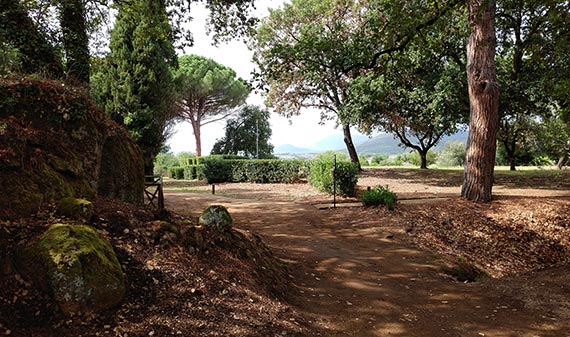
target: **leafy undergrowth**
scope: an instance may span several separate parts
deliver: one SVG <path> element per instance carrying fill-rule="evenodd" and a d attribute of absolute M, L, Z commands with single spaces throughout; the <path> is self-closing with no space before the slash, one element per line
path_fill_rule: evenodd
<path fill-rule="evenodd" d="M 151 212 L 126 204 L 99 200 L 96 204 L 94 227 L 111 242 L 123 267 L 127 280 L 127 297 L 121 306 L 96 315 L 86 314 L 69 317 L 61 314 L 48 297 L 18 273 L 12 262 L 20 246 L 41 234 L 52 223 L 71 220 L 54 218 L 53 212 L 47 212 L 33 218 L 9 222 L 0 222 L 0 273 L 0 334 L 19 336 L 163 336 L 171 335 L 194 336 L 303 336 L 307 334 L 304 320 L 282 300 L 287 294 L 289 276 L 284 265 L 274 257 L 256 235 L 249 232 L 236 230 L 223 234 L 204 231 L 198 233 L 191 222 L 170 213 L 167 220 L 173 227 L 155 219 Z"/>
<path fill-rule="evenodd" d="M 439 203 L 434 203 L 419 205 L 400 205 L 399 212 L 411 240 L 420 246 L 437 252 L 454 260 L 459 257 L 494 277 L 499 277 L 543 269 L 551 267 L 570 264 L 570 198 L 539 198 L 503 197 L 488 204 L 473 203 L 458 198 Z"/>

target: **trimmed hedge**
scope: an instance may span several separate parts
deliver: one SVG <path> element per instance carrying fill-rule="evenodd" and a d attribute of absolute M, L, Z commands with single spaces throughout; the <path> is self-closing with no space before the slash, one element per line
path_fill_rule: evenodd
<path fill-rule="evenodd" d="M 203 164 L 203 174 L 208 183 L 233 182 L 275 183 L 292 183 L 297 182 L 306 175 L 307 165 L 305 161 L 301 160 L 251 159 L 225 159 L 211 156 L 202 160 Z"/>
<path fill-rule="evenodd" d="M 182 167 L 171 167 L 169 168 L 168 169 L 168 176 L 173 179 L 184 179 L 184 168 Z"/>
<path fill-rule="evenodd" d="M 204 175 L 203 176 L 204 165 L 198 164 L 200 165 L 189 165 L 185 167 L 184 168 L 184 179 L 187 180 L 199 180 L 203 179 Z"/>
<path fill-rule="evenodd" d="M 333 193 L 334 189 L 333 180 L 333 164 L 332 160 L 327 160 L 323 158 L 312 160 L 310 167 L 310 173 L 308 177 L 309 183 L 317 188 L 321 192 Z M 339 195 L 350 196 L 354 196 L 356 193 L 356 187 L 358 180 L 358 165 L 354 163 L 341 161 L 337 163 L 336 171 L 334 172 L 336 179 L 336 191 Z"/>

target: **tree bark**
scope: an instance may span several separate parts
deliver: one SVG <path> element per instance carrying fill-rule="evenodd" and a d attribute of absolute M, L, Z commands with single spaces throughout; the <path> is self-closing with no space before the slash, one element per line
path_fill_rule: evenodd
<path fill-rule="evenodd" d="M 196 154 L 197 158 L 202 156 L 201 149 L 201 138 L 200 121 L 191 119 L 191 123 L 192 125 L 195 138 L 196 148 Z"/>
<path fill-rule="evenodd" d="M 469 200 L 487 202 L 491 202 L 496 148 L 496 139 L 499 119 L 498 112 L 499 86 L 496 79 L 495 58 L 495 52 L 496 40 L 494 24 L 494 19 L 496 8 L 496 0 L 468 0 L 470 35 L 467 50 L 467 72 L 469 88 L 470 108 L 469 136 L 467 146 L 466 164 L 464 174 L 464 181 L 462 187 L 461 196 Z"/>
<path fill-rule="evenodd" d="M 62 34 L 66 57 L 66 66 L 68 78 L 72 83 L 89 84 L 90 66 L 90 58 L 88 45 L 89 39 L 87 35 L 85 14 L 86 16 L 84 0 L 67 0 L 60 3 L 60 22 L 62 29 Z"/>
<path fill-rule="evenodd" d="M 418 151 L 418 152 L 420 156 L 421 163 L 420 165 L 420 169 L 427 169 L 427 152 L 429 151 Z"/>
<path fill-rule="evenodd" d="M 357 153 L 357 152 L 353 143 L 350 129 L 350 125 L 351 124 L 347 123 L 343 125 L 344 141 L 351 160 L 351 162 L 355 163 L 358 165 L 358 169 L 361 170 L 361 167 Z"/>

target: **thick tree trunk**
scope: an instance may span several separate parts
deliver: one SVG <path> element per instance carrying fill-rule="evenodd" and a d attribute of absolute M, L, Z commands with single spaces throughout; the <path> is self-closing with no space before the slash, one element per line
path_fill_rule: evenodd
<path fill-rule="evenodd" d="M 418 152 L 420 156 L 421 163 L 420 164 L 420 168 L 423 169 L 427 169 L 427 151 L 418 151 Z"/>
<path fill-rule="evenodd" d="M 196 155 L 197 157 L 201 157 L 202 156 L 201 149 L 201 137 L 200 122 L 195 120 L 191 120 L 192 125 L 195 138 L 196 151 Z"/>
<path fill-rule="evenodd" d="M 143 159 L 144 163 L 144 172 L 145 176 L 153 176 L 154 174 L 154 161 L 155 157 L 153 156 L 146 155 Z"/>
<path fill-rule="evenodd" d="M 62 29 L 63 42 L 66 55 L 66 64 L 67 74 L 71 82 L 77 82 L 81 84 L 89 84 L 90 66 L 90 59 L 88 45 L 89 39 L 87 35 L 85 17 L 85 9 L 84 0 L 69 0 L 61 2 L 60 15 L 60 22 Z"/>
<path fill-rule="evenodd" d="M 470 35 L 467 50 L 467 72 L 469 87 L 470 109 L 470 118 L 464 179 L 461 196 L 469 200 L 486 202 L 491 201 L 496 149 L 496 138 L 498 127 L 498 109 L 499 87 L 496 79 L 495 58 L 495 49 L 496 41 L 494 23 L 496 4 L 495 0 L 468 0 Z"/>
<path fill-rule="evenodd" d="M 344 141 L 351 160 L 351 162 L 355 163 L 358 165 L 358 169 L 361 170 L 361 168 L 357 152 L 353 143 L 350 128 L 350 124 L 343 124 Z"/>

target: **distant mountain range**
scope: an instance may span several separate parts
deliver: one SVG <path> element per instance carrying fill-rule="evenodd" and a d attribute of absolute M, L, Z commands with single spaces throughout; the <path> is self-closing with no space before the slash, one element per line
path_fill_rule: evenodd
<path fill-rule="evenodd" d="M 371 138 L 360 135 L 354 135 L 353 140 L 358 154 L 366 155 L 385 154 L 390 155 L 406 153 L 411 150 L 400 145 L 400 141 L 391 134 L 380 134 Z M 332 150 L 332 151 L 347 152 L 342 135 L 336 135 L 325 138 L 309 148 L 302 148 L 287 144 L 276 147 L 274 151 L 277 155 L 290 155 L 315 154 Z M 460 131 L 452 135 L 443 137 L 442 139 L 434 149 L 436 151 L 440 150 L 447 141 L 461 141 L 465 143 L 467 142 L 468 131 Z"/>

